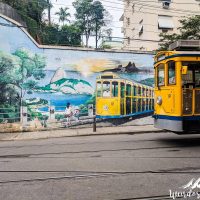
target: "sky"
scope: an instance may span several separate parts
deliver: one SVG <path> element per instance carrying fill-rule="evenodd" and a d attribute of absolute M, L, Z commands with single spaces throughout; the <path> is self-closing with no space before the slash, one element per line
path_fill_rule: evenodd
<path fill-rule="evenodd" d="M 123 24 L 123 23 L 119 21 L 119 20 L 123 13 L 123 2 L 118 0 L 98 0 L 101 1 L 107 11 L 110 13 L 112 17 L 112 21 L 108 28 L 112 28 L 113 29 L 113 33 L 112 36 L 115 37 L 123 37 L 123 35 L 121 32 L 121 28 Z M 53 7 L 51 11 L 52 21 L 58 23 L 58 15 L 55 15 L 56 12 L 58 12 L 60 7 L 68 7 L 71 15 L 71 18 L 69 18 L 73 21 L 75 19 L 74 15 L 75 11 L 74 7 L 72 6 L 72 2 L 75 0 L 51 0 L 52 3 L 54 7 Z M 91 38 L 89 42 L 89 45 L 94 47 L 95 43 L 95 42 L 94 38 Z M 115 40 L 114 37 L 113 40 Z"/>

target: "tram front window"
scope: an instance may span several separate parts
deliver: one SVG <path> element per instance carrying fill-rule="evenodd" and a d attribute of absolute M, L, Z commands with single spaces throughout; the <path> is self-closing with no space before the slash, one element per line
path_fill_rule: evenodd
<path fill-rule="evenodd" d="M 191 87 L 200 88 L 200 63 L 199 61 L 197 62 L 182 62 L 182 66 L 188 66 L 187 74 L 183 74 L 182 77 L 182 83 L 184 87 L 190 86 L 191 84 Z"/>
<path fill-rule="evenodd" d="M 174 61 L 170 61 L 169 63 L 168 61 L 168 84 L 172 85 L 176 84 L 176 76 L 175 71 L 176 73 L 175 68 L 175 62 Z"/>
<path fill-rule="evenodd" d="M 104 81 L 103 84 L 103 97 L 110 97 L 111 96 L 110 89 L 110 82 L 106 81 Z"/>
<path fill-rule="evenodd" d="M 163 75 L 165 75 L 165 71 L 164 64 L 160 64 L 158 67 L 158 75 L 157 79 L 158 81 L 157 80 L 158 86 L 164 86 L 165 79 L 164 81 L 165 76 Z"/>

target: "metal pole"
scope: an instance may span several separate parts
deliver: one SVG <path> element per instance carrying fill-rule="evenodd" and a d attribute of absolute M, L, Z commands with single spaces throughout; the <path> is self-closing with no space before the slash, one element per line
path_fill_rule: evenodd
<path fill-rule="evenodd" d="M 95 106 L 93 106 L 93 132 L 96 132 L 96 117 Z"/>

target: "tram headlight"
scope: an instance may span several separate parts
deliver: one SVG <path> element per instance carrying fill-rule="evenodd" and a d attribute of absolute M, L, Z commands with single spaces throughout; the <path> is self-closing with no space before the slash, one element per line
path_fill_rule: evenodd
<path fill-rule="evenodd" d="M 162 97 L 160 96 L 158 96 L 156 100 L 156 103 L 159 105 L 163 104 L 162 103 Z"/>

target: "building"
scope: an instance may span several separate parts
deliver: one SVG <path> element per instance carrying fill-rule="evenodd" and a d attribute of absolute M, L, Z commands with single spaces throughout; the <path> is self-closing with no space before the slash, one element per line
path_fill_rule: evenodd
<path fill-rule="evenodd" d="M 180 27 L 180 23 L 179 20 L 186 16 L 195 15 L 200 15 L 200 0 L 148 0 L 142 1 L 144 0 L 124 0 L 124 13 L 120 19 L 123 23 L 122 31 L 124 35 L 123 49 L 128 50 L 150 51 L 155 50 L 159 48 L 159 38 L 160 40 L 159 33 L 179 33 L 178 27 Z"/>

